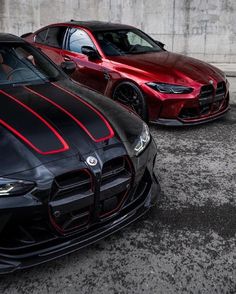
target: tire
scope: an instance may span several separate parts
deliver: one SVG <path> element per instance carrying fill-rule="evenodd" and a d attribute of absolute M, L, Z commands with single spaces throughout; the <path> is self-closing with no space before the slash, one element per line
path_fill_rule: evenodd
<path fill-rule="evenodd" d="M 115 87 L 112 98 L 113 98 L 113 100 L 118 102 L 127 106 L 137 113 L 143 120 L 147 122 L 148 120 L 148 115 L 146 101 L 144 96 L 138 86 L 131 82 L 122 82 Z"/>

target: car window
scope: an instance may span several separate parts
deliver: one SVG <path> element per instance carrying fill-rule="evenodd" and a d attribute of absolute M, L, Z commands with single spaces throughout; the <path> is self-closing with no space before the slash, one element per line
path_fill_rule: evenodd
<path fill-rule="evenodd" d="M 151 47 L 152 49 L 152 45 L 149 43 L 139 35 L 138 35 L 135 33 L 131 31 L 127 33 L 127 37 L 129 45 L 134 46 L 138 45 L 143 46 Z"/>
<path fill-rule="evenodd" d="M 56 81 L 63 78 L 60 71 L 37 50 L 32 46 L 28 44 L 20 42 L 22 43 L 5 43 L 2 45 L 0 45 L 0 87 L 7 85 L 28 85 L 38 83 L 44 83 L 50 81 Z"/>
<path fill-rule="evenodd" d="M 95 36 L 103 51 L 107 56 L 115 56 L 131 54 L 141 54 L 151 52 L 158 52 L 163 50 L 149 37 L 149 36 L 140 31 L 136 29 L 127 29 L 123 30 L 115 30 L 101 31 L 95 32 Z"/>
<path fill-rule="evenodd" d="M 81 53 L 81 50 L 82 46 L 89 46 L 94 48 L 95 50 L 95 47 L 92 41 L 86 32 L 80 29 L 72 28 L 71 28 L 68 35 L 67 48 L 70 51 Z"/>
<path fill-rule="evenodd" d="M 36 37 L 36 42 L 42 44 L 44 44 L 48 46 L 58 48 L 62 48 L 65 34 L 67 27 L 63 26 L 61 27 L 50 27 L 38 33 Z"/>
<path fill-rule="evenodd" d="M 36 43 L 43 44 L 45 41 L 47 35 L 48 29 L 47 29 L 40 31 L 36 36 L 35 41 Z"/>

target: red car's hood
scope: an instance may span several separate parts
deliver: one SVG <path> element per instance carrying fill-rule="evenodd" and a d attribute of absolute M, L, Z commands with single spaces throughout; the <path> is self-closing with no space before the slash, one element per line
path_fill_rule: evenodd
<path fill-rule="evenodd" d="M 204 84 L 208 84 L 210 78 L 217 81 L 223 79 L 223 73 L 218 69 L 211 65 L 199 60 L 189 57 L 165 51 L 161 52 L 120 56 L 110 58 L 110 60 L 115 62 L 121 64 L 127 65 L 138 70 L 140 77 L 141 71 L 146 79 L 153 79 L 150 81 L 159 81 L 163 82 L 172 83 L 185 84 L 194 81 Z M 122 72 L 125 68 L 119 68 Z"/>

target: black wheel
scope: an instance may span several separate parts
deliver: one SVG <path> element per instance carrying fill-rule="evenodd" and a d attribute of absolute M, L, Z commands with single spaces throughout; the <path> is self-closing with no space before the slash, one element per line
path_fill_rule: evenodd
<path fill-rule="evenodd" d="M 140 89 L 134 84 L 130 82 L 123 82 L 116 86 L 116 87 L 113 94 L 113 99 L 129 107 L 134 111 L 145 121 L 149 120 L 148 119 L 147 111 L 147 107 L 145 99 Z"/>

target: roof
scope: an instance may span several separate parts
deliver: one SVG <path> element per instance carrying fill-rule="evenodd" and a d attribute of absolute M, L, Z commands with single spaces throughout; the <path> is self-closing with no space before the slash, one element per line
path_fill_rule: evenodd
<path fill-rule="evenodd" d="M 107 22 L 97 21 L 80 21 L 72 20 L 68 22 L 65 23 L 69 25 L 74 25 L 86 28 L 92 31 L 110 30 L 121 29 L 128 29 L 133 28 L 132 26 L 116 23 Z"/>
<path fill-rule="evenodd" d="M 4 33 L 0 33 L 0 42 L 24 42 L 21 38 L 11 34 Z"/>

